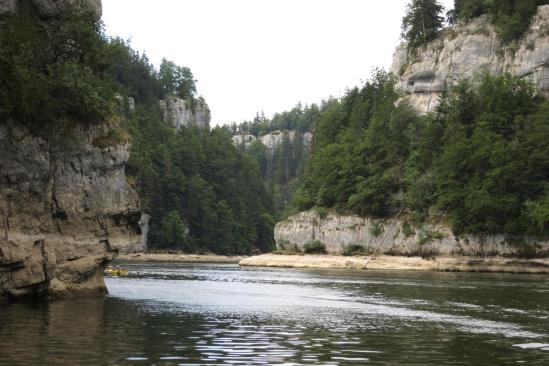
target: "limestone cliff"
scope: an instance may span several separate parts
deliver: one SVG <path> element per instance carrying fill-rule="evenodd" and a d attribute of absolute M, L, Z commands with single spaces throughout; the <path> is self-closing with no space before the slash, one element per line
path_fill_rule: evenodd
<path fill-rule="evenodd" d="M 243 146 L 247 148 L 255 141 L 257 140 L 256 136 L 248 134 L 238 134 L 232 136 L 232 141 L 234 145 L 239 146 Z"/>
<path fill-rule="evenodd" d="M 170 96 L 163 100 L 160 101 L 160 106 L 163 112 L 164 120 L 176 129 L 180 129 L 182 127 L 199 127 L 197 128 L 208 130 L 211 119 L 211 114 L 208 106 L 203 100 L 196 100 L 193 105 L 188 101 L 179 98 L 175 96 Z"/>
<path fill-rule="evenodd" d="M 297 135 L 296 131 L 292 130 L 285 130 L 283 131 L 277 130 L 258 137 L 252 135 L 244 134 L 233 135 L 232 139 L 234 144 L 239 146 L 243 145 L 248 148 L 254 141 L 259 140 L 265 147 L 266 152 L 271 154 L 275 151 L 277 147 L 281 145 L 285 138 L 292 142 L 296 139 Z M 313 140 L 313 134 L 308 131 L 302 134 L 303 145 L 306 149 L 311 148 Z"/>
<path fill-rule="evenodd" d="M 138 197 L 126 180 L 124 169 L 129 157 L 130 145 L 119 130 L 117 118 L 113 118 L 113 122 L 90 125 L 85 122 L 59 121 L 44 126 L 30 121 L 23 123 L 4 117 L 0 120 L 0 301 L 6 297 L 21 297 L 35 295 L 98 294 L 106 291 L 103 279 L 103 271 L 108 261 L 129 244 L 141 242 L 140 213 Z M 71 5 L 83 6 L 98 18 L 101 14 L 101 0 L 34 0 L 29 2 L 40 18 L 63 17 Z M 23 2 L 2 0 L 0 4 L 0 14 L 14 13 Z"/>
<path fill-rule="evenodd" d="M 137 194 L 126 181 L 124 167 L 129 157 L 129 143 L 106 143 L 111 127 L 104 125 L 92 127 L 74 126 L 67 130 L 41 135 L 9 121 L 3 121 L 0 125 L 0 230 L 0 297 L 7 294 L 19 297 L 49 290 L 53 292 L 82 292 L 93 293 L 105 291 L 102 274 L 107 262 L 129 243 L 139 241 L 141 232 L 138 223 L 141 214 Z"/>
<path fill-rule="evenodd" d="M 519 241 L 500 235 L 484 236 L 486 237 L 470 236 L 456 237 L 447 225 L 441 224 L 426 224 L 415 228 L 398 219 L 379 220 L 351 215 L 339 215 L 334 213 L 323 216 L 314 211 L 306 211 L 290 217 L 286 220 L 277 224 L 275 228 L 275 238 L 278 249 L 303 249 L 306 244 L 318 241 L 324 245 L 329 254 L 341 254 L 350 249 L 361 247 L 365 252 L 378 255 L 385 254 L 407 256 L 477 256 L 542 257 L 549 257 L 549 241 L 544 241 L 533 238 L 523 238 Z"/>
<path fill-rule="evenodd" d="M 398 87 L 406 93 L 408 102 L 421 113 L 433 111 L 443 90 L 461 80 L 470 79 L 483 72 L 498 74 L 507 72 L 532 82 L 545 94 L 549 94 L 549 5 L 540 6 L 528 29 L 523 36 L 516 44 L 504 45 L 497 35 L 495 28 L 490 22 L 488 16 L 482 16 L 465 23 L 455 25 L 444 30 L 438 39 L 420 48 L 414 53 L 408 52 L 406 44 L 402 44 L 396 49 L 391 70 L 398 78 Z"/>

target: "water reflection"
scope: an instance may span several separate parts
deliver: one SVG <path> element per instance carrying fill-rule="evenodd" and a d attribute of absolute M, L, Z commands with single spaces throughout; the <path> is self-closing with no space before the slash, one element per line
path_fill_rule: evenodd
<path fill-rule="evenodd" d="M 523 362 L 532 365 L 549 365 L 549 286 L 545 277 L 460 274 L 349 272 L 243 269 L 228 265 L 126 264 L 131 270 L 131 278 L 107 280 L 111 295 L 105 299 L 82 299 L 35 306 L 22 304 L 0 309 L 0 365 L 82 364 L 243 365 L 425 365 L 458 364 L 509 365 Z"/>

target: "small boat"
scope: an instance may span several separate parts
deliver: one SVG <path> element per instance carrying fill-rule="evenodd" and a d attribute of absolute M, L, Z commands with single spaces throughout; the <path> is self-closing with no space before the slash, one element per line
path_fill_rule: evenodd
<path fill-rule="evenodd" d="M 115 268 L 111 266 L 107 267 L 105 271 L 104 270 L 105 275 L 116 277 L 124 277 L 128 276 L 129 272 L 127 269 Z"/>

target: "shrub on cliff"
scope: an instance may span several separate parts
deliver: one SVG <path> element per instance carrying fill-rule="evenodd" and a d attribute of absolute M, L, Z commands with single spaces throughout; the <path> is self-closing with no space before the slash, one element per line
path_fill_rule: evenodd
<path fill-rule="evenodd" d="M 306 243 L 303 248 L 303 252 L 307 254 L 326 254 L 327 252 L 325 245 L 321 242 L 317 240 L 309 243 Z"/>

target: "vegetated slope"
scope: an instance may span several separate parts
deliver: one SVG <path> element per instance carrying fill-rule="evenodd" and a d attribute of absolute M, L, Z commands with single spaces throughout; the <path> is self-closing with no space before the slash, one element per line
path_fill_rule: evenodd
<path fill-rule="evenodd" d="M 350 92 L 321 116 L 316 133 L 317 147 L 312 155 L 303 186 L 296 195 L 295 203 L 302 211 L 317 206 L 377 217 L 388 217 L 404 211 L 416 222 L 438 215 L 449 218 L 454 233 L 480 234 L 501 233 L 520 235 L 529 234 L 546 235 L 549 228 L 549 146 L 546 142 L 549 137 L 549 103 L 537 94 L 536 89 L 527 82 L 508 75 L 500 76 L 485 75 L 478 86 L 463 82 L 445 93 L 435 113 L 419 116 L 405 103 L 398 103 L 399 95 L 395 88 L 395 79 L 389 74 L 378 72 L 359 90 Z"/>
<path fill-rule="evenodd" d="M 279 220 L 287 216 L 290 211 L 290 204 L 292 196 L 301 183 L 307 158 L 314 147 L 313 134 L 315 124 L 324 106 L 313 105 L 304 107 L 300 104 L 289 111 L 275 114 L 271 120 L 259 115 L 251 122 L 245 122 L 225 127 L 231 131 L 235 143 L 241 151 L 255 160 L 259 166 L 262 179 L 269 194 L 273 197 L 275 218 Z"/>
<path fill-rule="evenodd" d="M 111 65 L 125 65 L 116 67 L 116 78 L 125 88 L 126 94 L 136 100 L 135 112 L 127 113 L 129 131 L 133 139 L 132 155 L 127 170 L 138 190 L 144 211 L 151 216 L 148 243 L 151 249 L 170 249 L 191 252 L 213 252 L 223 254 L 246 254 L 254 250 L 268 251 L 273 245 L 272 232 L 271 199 L 262 186 L 257 164 L 231 144 L 231 136 L 223 129 L 198 128 L 194 126 L 175 128 L 164 118 L 164 112 L 159 105 L 159 100 L 164 100 L 169 95 L 186 100 L 191 107 L 205 102 L 201 98 L 197 98 L 194 78 L 190 70 L 164 60 L 158 72 L 145 57 L 138 54 L 125 43 L 119 40 L 112 40 L 109 44 L 113 51 Z"/>
<path fill-rule="evenodd" d="M 218 129 L 174 128 L 166 121 L 159 102 L 169 96 L 184 99 L 190 107 L 203 103 L 196 95 L 195 79 L 189 69 L 165 60 L 157 71 L 144 55 L 133 51 L 129 44 L 119 39 L 110 39 L 104 34 L 101 23 L 86 13 L 68 13 L 61 18 L 52 18 L 47 25 L 37 18 L 31 5 L 23 1 L 15 17 L 5 16 L 0 49 L 2 82 L 0 111 L 2 118 L 60 138 L 59 132 L 73 127 L 99 125 L 108 120 L 109 129 L 93 140 L 94 146 L 106 150 L 118 144 L 131 142 L 131 158 L 126 170 L 140 197 L 142 209 L 151 215 L 149 241 L 150 247 L 225 253 L 249 253 L 252 249 L 267 250 L 272 246 L 271 200 L 263 189 L 257 164 L 232 145 L 230 135 Z"/>

